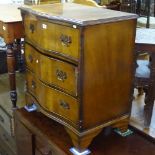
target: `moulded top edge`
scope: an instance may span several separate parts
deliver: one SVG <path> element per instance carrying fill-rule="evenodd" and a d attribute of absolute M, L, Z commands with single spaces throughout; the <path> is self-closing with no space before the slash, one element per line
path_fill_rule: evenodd
<path fill-rule="evenodd" d="M 136 14 L 127 13 L 119 11 L 117 11 L 101 8 L 83 5 L 79 4 L 71 3 L 56 3 L 52 4 L 48 4 L 32 6 L 24 6 L 20 7 L 21 11 L 28 12 L 34 15 L 49 19 L 50 20 L 54 20 L 76 24 L 81 26 L 90 25 L 94 25 L 102 23 L 112 22 L 124 20 L 135 19 L 138 17 Z"/>

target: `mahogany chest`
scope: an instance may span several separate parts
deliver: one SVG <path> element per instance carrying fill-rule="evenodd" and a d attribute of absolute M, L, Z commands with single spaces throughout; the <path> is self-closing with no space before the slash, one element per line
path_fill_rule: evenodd
<path fill-rule="evenodd" d="M 27 7 L 20 7 L 24 23 L 25 31 L 25 56 L 27 69 L 26 76 L 27 89 L 26 96 L 27 105 L 35 103 L 40 111 L 47 116 L 59 123 L 63 124 L 65 128 L 70 136 L 75 147 L 78 151 L 82 151 L 86 149 L 93 139 L 104 127 L 109 126 L 117 127 L 123 131 L 127 130 L 128 122 L 130 114 L 133 89 L 134 65 L 134 48 L 136 21 L 137 16 L 133 14 L 93 7 L 70 3 L 61 4 L 57 3 L 53 4 Z"/>

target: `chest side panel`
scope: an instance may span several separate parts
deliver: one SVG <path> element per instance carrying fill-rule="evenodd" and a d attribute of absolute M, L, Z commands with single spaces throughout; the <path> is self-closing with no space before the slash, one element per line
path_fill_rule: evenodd
<path fill-rule="evenodd" d="M 83 72 L 83 110 L 84 128 L 87 128 L 104 123 L 119 117 L 130 112 L 132 82 L 133 78 L 134 54 L 133 52 L 135 36 L 135 20 L 127 20 L 124 21 L 99 25 L 94 26 L 86 27 L 84 35 L 84 50 L 83 57 L 84 55 Z M 94 114 L 95 112 L 95 118 Z"/>

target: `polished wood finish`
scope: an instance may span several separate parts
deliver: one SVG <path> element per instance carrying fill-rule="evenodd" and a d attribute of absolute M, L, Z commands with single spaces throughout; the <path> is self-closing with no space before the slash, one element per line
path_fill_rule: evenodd
<path fill-rule="evenodd" d="M 77 150 L 81 151 L 85 151 L 85 150 L 91 143 L 93 138 L 95 138 L 102 130 L 102 128 L 98 129 L 94 131 L 84 135 L 79 138 L 79 135 L 78 135 L 68 128 L 65 128 L 67 132 L 70 136 L 72 140 L 74 146 Z"/>
<path fill-rule="evenodd" d="M 38 12 L 40 12 L 39 17 L 41 17 L 48 20 L 52 20 L 52 23 L 60 23 L 61 21 L 61 24 L 66 25 L 65 24 L 76 29 L 76 27 L 80 26 L 93 25 L 110 22 L 113 21 L 120 21 L 130 19 L 135 19 L 137 16 L 135 14 L 131 14 L 123 12 L 115 11 L 107 9 L 100 8 L 87 6 L 85 5 L 70 3 L 57 3 L 53 4 L 43 5 L 34 6 L 36 5 L 29 7 L 31 6 L 24 6 L 19 8 L 23 10 L 23 13 L 28 11 L 28 12 L 34 14 L 32 15 L 37 16 L 38 14 Z M 75 27 L 73 27 L 73 24 L 75 24 Z M 74 10 L 74 12 L 71 11 Z"/>
<path fill-rule="evenodd" d="M 131 96 L 130 96 L 133 77 L 132 78 L 134 57 L 132 51 L 133 52 L 135 31 L 133 31 L 133 25 L 135 25 L 135 20 L 126 21 L 118 22 L 112 24 L 108 23 L 105 25 L 98 25 L 91 27 L 86 28 L 84 34 L 84 59 L 83 82 L 83 94 L 82 101 L 83 103 L 82 107 L 84 123 L 83 124 L 85 129 L 102 124 L 99 122 L 105 122 L 108 120 L 112 120 L 117 117 L 126 114 L 130 113 Z M 96 111 L 99 113 L 94 117 L 92 119 L 92 113 L 89 112 L 92 111 L 93 113 Z M 106 108 L 102 105 L 103 99 L 106 104 Z M 97 41 L 102 39 L 102 48 L 100 48 L 101 42 Z M 111 92 L 116 92 L 112 98 L 111 96 Z M 94 75 L 97 80 L 91 79 Z M 126 25 L 130 26 L 126 31 Z M 124 87 L 125 82 L 126 83 L 130 84 Z M 122 47 L 122 39 L 124 43 Z M 119 38 L 116 37 L 119 36 Z M 128 64 L 125 63 L 128 62 Z M 105 113 L 105 115 L 102 114 Z"/>
<path fill-rule="evenodd" d="M 30 93 L 33 94 L 40 104 L 46 111 L 56 113 L 58 116 L 63 117 L 68 120 L 74 123 L 74 126 L 78 125 L 79 115 L 78 117 L 79 109 L 79 104 L 78 104 L 76 99 L 62 92 L 57 90 L 58 89 L 51 88 L 45 85 L 38 80 L 28 72 L 27 73 L 26 77 L 27 83 L 27 88 Z"/>
<path fill-rule="evenodd" d="M 53 58 L 49 57 L 38 52 L 38 50 L 37 50 L 30 45 L 29 44 L 25 44 L 25 50 L 27 51 L 25 54 L 25 56 L 26 64 L 29 69 L 30 70 L 37 75 L 38 78 L 48 84 L 48 85 L 60 87 L 58 88 L 61 89 L 70 94 L 73 96 L 78 96 L 77 91 L 77 76 L 78 68 L 74 65 L 72 65 L 63 61 Z M 49 68 L 53 68 L 54 69 L 51 69 Z"/>
<path fill-rule="evenodd" d="M 2 5 L 1 3 L 0 8 L 0 9 L 2 13 L 0 15 L 0 36 L 2 36 L 3 37 L 5 42 L 7 46 L 7 62 L 8 70 L 10 85 L 10 93 L 11 99 L 13 106 L 13 108 L 16 108 L 17 95 L 16 90 L 15 70 L 15 54 L 13 50 L 13 43 L 15 39 L 19 39 L 23 37 L 24 36 L 23 31 L 22 19 L 20 13 L 20 12 L 17 8 L 20 6 L 12 4 L 8 4 Z"/>
<path fill-rule="evenodd" d="M 43 49 L 51 52 L 51 53 L 55 52 L 54 54 L 61 55 L 68 55 L 69 58 L 77 60 L 80 56 L 79 51 L 80 51 L 79 47 L 80 43 L 80 34 L 79 29 L 75 29 L 67 26 L 63 26 L 58 24 L 50 23 L 47 21 L 41 20 L 37 21 L 37 18 L 32 15 L 32 16 L 27 15 L 24 17 L 25 25 L 25 35 L 27 39 L 32 43 L 30 44 L 34 44 Z M 66 45 L 62 37 L 70 38 L 71 40 L 71 42 L 67 44 Z M 50 42 L 47 42 L 47 40 L 50 40 Z M 62 34 L 62 30 L 63 28 L 63 32 Z M 38 37 L 38 33 L 40 34 Z M 54 51 L 57 51 L 57 54 L 56 52 Z"/>
<path fill-rule="evenodd" d="M 90 144 L 92 140 L 104 127 L 113 125 L 116 127 L 121 127 L 123 132 L 128 127 L 128 119 L 130 115 L 130 109 L 132 100 L 134 67 L 134 47 L 136 20 L 136 15 L 82 5 L 69 3 L 64 4 L 55 4 L 39 6 L 25 7 L 20 8 L 22 13 L 26 35 L 26 44 L 27 74 L 27 104 L 36 103 L 42 113 L 64 125 L 67 131 L 70 135 L 75 146 L 79 151 L 83 151 Z M 112 98 L 111 96 L 111 92 L 115 92 Z M 125 29 L 127 25 L 129 29 Z"/>
<path fill-rule="evenodd" d="M 44 155 L 49 153 L 49 155 L 69 155 L 73 154 L 68 150 L 72 147 L 72 143 L 70 138 L 67 133 L 64 129 L 62 125 L 59 124 L 38 112 L 29 113 L 22 109 L 18 110 L 17 110 L 15 114 L 16 118 L 16 132 L 18 132 L 17 136 L 18 136 L 20 132 L 23 132 L 23 130 L 19 130 L 18 126 L 22 125 L 25 129 L 24 130 L 28 130 L 28 134 L 30 131 L 33 136 L 33 143 L 30 141 L 25 141 L 25 144 L 29 142 L 29 144 L 32 144 L 32 148 L 31 152 L 33 150 L 35 155 Z M 91 151 L 91 155 L 140 155 L 145 155 L 149 154 L 152 155 L 155 153 L 155 149 L 154 144 L 145 137 L 138 134 L 134 131 L 134 134 L 125 138 L 117 135 L 108 128 L 106 128 L 96 137 L 92 143 L 89 148 Z M 21 143 L 17 141 L 17 147 L 21 147 L 23 150 L 18 151 L 18 155 L 26 152 L 31 154 L 30 150 L 25 150 L 25 149 Z M 16 137 L 20 140 L 21 137 Z M 27 134 L 26 132 L 25 135 Z"/>

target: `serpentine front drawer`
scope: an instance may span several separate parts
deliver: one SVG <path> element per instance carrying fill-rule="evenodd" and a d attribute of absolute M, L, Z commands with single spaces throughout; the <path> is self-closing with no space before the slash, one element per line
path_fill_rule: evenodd
<path fill-rule="evenodd" d="M 33 43 L 37 46 L 43 49 L 51 52 L 57 54 L 55 55 L 60 55 L 64 56 L 69 57 L 72 59 L 78 59 L 79 57 L 80 34 L 79 30 L 72 27 L 64 26 L 65 25 L 60 25 L 45 21 L 46 20 L 37 20 L 34 16 L 28 15 L 26 15 L 25 18 L 25 33 L 28 40 Z"/>
<path fill-rule="evenodd" d="M 77 84 L 78 74 L 77 70 L 78 70 L 76 66 L 66 62 L 50 57 L 44 55 L 38 52 L 38 51 L 28 44 L 25 44 L 25 48 L 26 52 L 25 53 L 26 64 L 28 68 L 28 69 L 35 73 L 39 79 L 46 83 L 50 85 L 55 86 L 72 95 L 73 96 L 77 96 Z"/>
<path fill-rule="evenodd" d="M 39 103 L 37 103 L 47 111 L 55 114 L 58 115 L 58 116 L 76 124 L 78 123 L 79 107 L 79 105 L 77 99 L 74 98 L 69 95 L 66 94 L 53 88 L 48 86 L 37 79 L 33 74 L 28 71 L 27 70 L 26 76 L 27 84 L 27 88 L 28 92 L 34 96 L 36 96 L 35 97 Z M 27 100 L 27 104 L 31 104 L 32 102 Z M 34 102 L 36 102 L 35 100 Z"/>
<path fill-rule="evenodd" d="M 25 49 L 27 66 L 27 92 L 31 94 L 36 99 L 40 106 L 40 111 L 47 116 L 64 125 L 67 132 L 70 136 L 74 146 L 79 152 L 83 152 L 89 145 L 95 136 L 99 134 L 104 127 L 111 126 L 115 128 L 119 128 L 123 132 L 127 130 L 131 109 L 134 71 L 135 57 L 134 49 L 135 41 L 136 20 L 137 16 L 132 14 L 100 8 L 87 6 L 73 3 L 56 3 L 49 5 L 42 5 L 26 7 L 27 6 L 20 7 L 25 27 L 26 43 L 32 45 L 36 50 L 32 49 L 27 44 Z M 31 62 L 34 58 L 35 62 Z M 29 104 L 28 99 L 26 104 Z"/>

